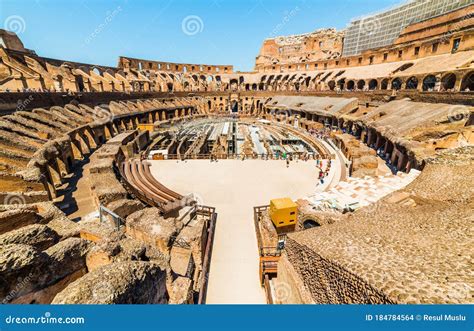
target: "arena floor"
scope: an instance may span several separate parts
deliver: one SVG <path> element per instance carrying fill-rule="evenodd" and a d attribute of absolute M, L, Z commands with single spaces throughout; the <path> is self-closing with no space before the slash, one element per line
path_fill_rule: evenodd
<path fill-rule="evenodd" d="M 194 193 L 202 199 L 200 203 L 216 207 L 218 215 L 207 298 L 207 303 L 266 303 L 264 293 L 259 284 L 258 273 L 258 263 L 259 259 L 253 219 L 253 206 L 269 204 L 269 199 L 283 197 L 300 198 L 314 193 L 318 174 L 314 161 L 293 161 L 287 169 L 284 161 L 247 160 L 243 161 L 231 160 L 221 160 L 212 163 L 206 160 L 183 161 L 152 161 L 152 173 L 164 185 L 182 194 Z"/>

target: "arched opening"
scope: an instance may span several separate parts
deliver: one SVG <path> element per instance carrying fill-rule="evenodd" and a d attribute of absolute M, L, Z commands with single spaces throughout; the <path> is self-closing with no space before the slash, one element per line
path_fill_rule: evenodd
<path fill-rule="evenodd" d="M 351 82 L 350 80 L 347 84 L 347 90 L 352 91 L 353 91 L 355 86 L 355 82 L 351 80 Z"/>
<path fill-rule="evenodd" d="M 423 91 L 433 91 L 436 85 L 436 77 L 433 75 L 428 75 L 423 81 Z"/>
<path fill-rule="evenodd" d="M 406 89 L 417 89 L 418 85 L 418 80 L 417 78 L 413 76 L 408 79 L 406 85 Z"/>
<path fill-rule="evenodd" d="M 237 113 L 239 111 L 239 107 L 238 102 L 237 100 L 232 100 L 231 103 L 231 112 L 233 113 Z"/>
<path fill-rule="evenodd" d="M 376 90 L 378 86 L 378 83 L 376 79 L 372 79 L 371 81 L 370 79 L 369 86 L 369 90 Z"/>
<path fill-rule="evenodd" d="M 173 84 L 171 83 L 167 83 L 167 87 L 169 92 L 173 91 Z"/>
<path fill-rule="evenodd" d="M 308 219 L 304 221 L 303 224 L 304 229 L 309 229 L 321 226 L 318 222 L 312 219 Z"/>
<path fill-rule="evenodd" d="M 442 89 L 446 91 L 451 90 L 455 88 L 456 80 L 456 75 L 452 73 L 445 75 L 441 80 Z"/>
<path fill-rule="evenodd" d="M 402 82 L 400 78 L 395 78 L 392 82 L 392 89 L 395 90 L 400 90 L 402 86 Z"/>
<path fill-rule="evenodd" d="M 256 103 L 256 107 L 257 111 L 260 111 L 260 107 L 261 105 L 260 100 L 257 100 Z"/>
<path fill-rule="evenodd" d="M 388 89 L 388 85 L 389 81 L 388 79 L 383 79 L 381 83 L 381 88 L 382 90 L 386 90 Z"/>
<path fill-rule="evenodd" d="M 58 75 L 54 80 L 54 87 L 56 92 L 62 92 L 63 90 L 63 77 L 60 75 Z"/>
<path fill-rule="evenodd" d="M 340 90 L 343 90 L 345 85 L 345 79 L 340 79 L 337 84 Z"/>
<path fill-rule="evenodd" d="M 235 79 L 231 79 L 230 82 L 230 89 L 233 90 L 237 90 L 238 88 L 238 81 Z"/>
<path fill-rule="evenodd" d="M 85 90 L 85 86 L 84 84 L 83 77 L 80 75 L 75 75 L 75 77 L 76 87 L 77 91 L 82 92 Z"/>
<path fill-rule="evenodd" d="M 357 88 L 360 90 L 363 90 L 365 86 L 365 81 L 363 80 L 359 80 L 357 84 Z"/>
<path fill-rule="evenodd" d="M 472 71 L 464 76 L 464 77 L 461 84 L 461 91 L 464 92 L 474 91 L 474 71 Z"/>
<path fill-rule="evenodd" d="M 257 84 L 252 84 L 252 90 L 256 91 L 257 89 Z"/>
<path fill-rule="evenodd" d="M 335 81 L 333 80 L 332 80 L 328 82 L 328 85 L 330 89 L 331 90 L 333 91 L 335 89 L 336 85 Z"/>
<path fill-rule="evenodd" d="M 311 77 L 307 76 L 309 77 L 303 78 L 302 76 L 302 80 L 301 83 L 303 87 L 308 88 L 311 80 Z M 335 83 L 334 81 L 334 85 L 335 87 Z M 278 76 L 277 79 L 278 81 Z"/>

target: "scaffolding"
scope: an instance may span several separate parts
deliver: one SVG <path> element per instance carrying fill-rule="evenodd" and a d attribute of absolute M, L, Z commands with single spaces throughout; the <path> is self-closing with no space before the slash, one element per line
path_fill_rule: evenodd
<path fill-rule="evenodd" d="M 353 56 L 361 54 L 363 51 L 392 45 L 406 26 L 426 20 L 467 6 L 473 4 L 473 0 L 411 0 L 382 12 L 355 19 L 350 23 L 345 35 L 343 51 L 343 56 Z"/>

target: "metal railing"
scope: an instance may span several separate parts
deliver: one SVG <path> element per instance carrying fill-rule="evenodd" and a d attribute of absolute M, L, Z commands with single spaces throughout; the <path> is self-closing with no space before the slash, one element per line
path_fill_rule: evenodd
<path fill-rule="evenodd" d="M 198 214 L 210 215 L 210 221 L 208 225 L 206 247 L 204 256 L 202 269 L 201 276 L 201 283 L 199 295 L 198 300 L 198 304 L 205 304 L 206 302 L 207 291 L 209 278 L 209 273 L 210 267 L 213 248 L 214 240 L 215 229 L 217 220 L 217 215 L 215 212 L 215 208 L 211 207 L 203 206 L 198 206 L 196 212 Z"/>
<path fill-rule="evenodd" d="M 105 215 L 109 215 L 111 217 L 115 224 L 116 229 L 119 230 L 121 226 L 125 224 L 125 221 L 118 215 L 102 205 L 100 205 L 99 208 L 99 215 L 100 223 L 105 223 L 105 219 L 107 216 Z"/>
<path fill-rule="evenodd" d="M 286 158 L 282 153 L 268 154 L 235 154 L 231 153 L 225 154 L 222 153 L 218 154 L 191 154 L 187 157 L 182 157 L 177 154 L 169 154 L 163 155 L 163 160 L 182 160 L 205 159 L 209 160 L 214 159 L 231 159 L 236 160 L 249 159 L 272 160 L 284 160 L 287 158 L 291 158 L 294 160 L 305 160 L 304 156 L 308 154 L 308 160 L 315 160 L 322 157 L 321 155 L 312 154 L 304 152 L 295 152 L 291 153 L 286 153 Z"/>

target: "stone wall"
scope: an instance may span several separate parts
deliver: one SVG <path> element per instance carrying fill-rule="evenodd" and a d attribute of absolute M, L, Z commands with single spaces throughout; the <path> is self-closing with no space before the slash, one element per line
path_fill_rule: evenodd
<path fill-rule="evenodd" d="M 472 291 L 474 284 L 470 276 L 470 256 L 465 254 L 472 245 L 472 214 L 473 192 L 470 188 L 474 171 L 472 163 L 473 147 L 464 147 L 456 149 L 441 151 L 436 154 L 417 178 L 405 188 L 391 194 L 377 202 L 354 212 L 338 216 L 335 222 L 320 227 L 289 234 L 285 251 L 286 256 L 280 264 L 286 275 L 281 281 L 301 278 L 304 283 L 304 289 L 294 288 L 290 280 L 291 290 L 297 292 L 293 298 L 298 301 L 308 292 L 315 303 L 394 303 L 423 304 L 460 303 L 467 304 L 473 302 Z M 291 269 L 285 264 L 291 263 Z"/>

